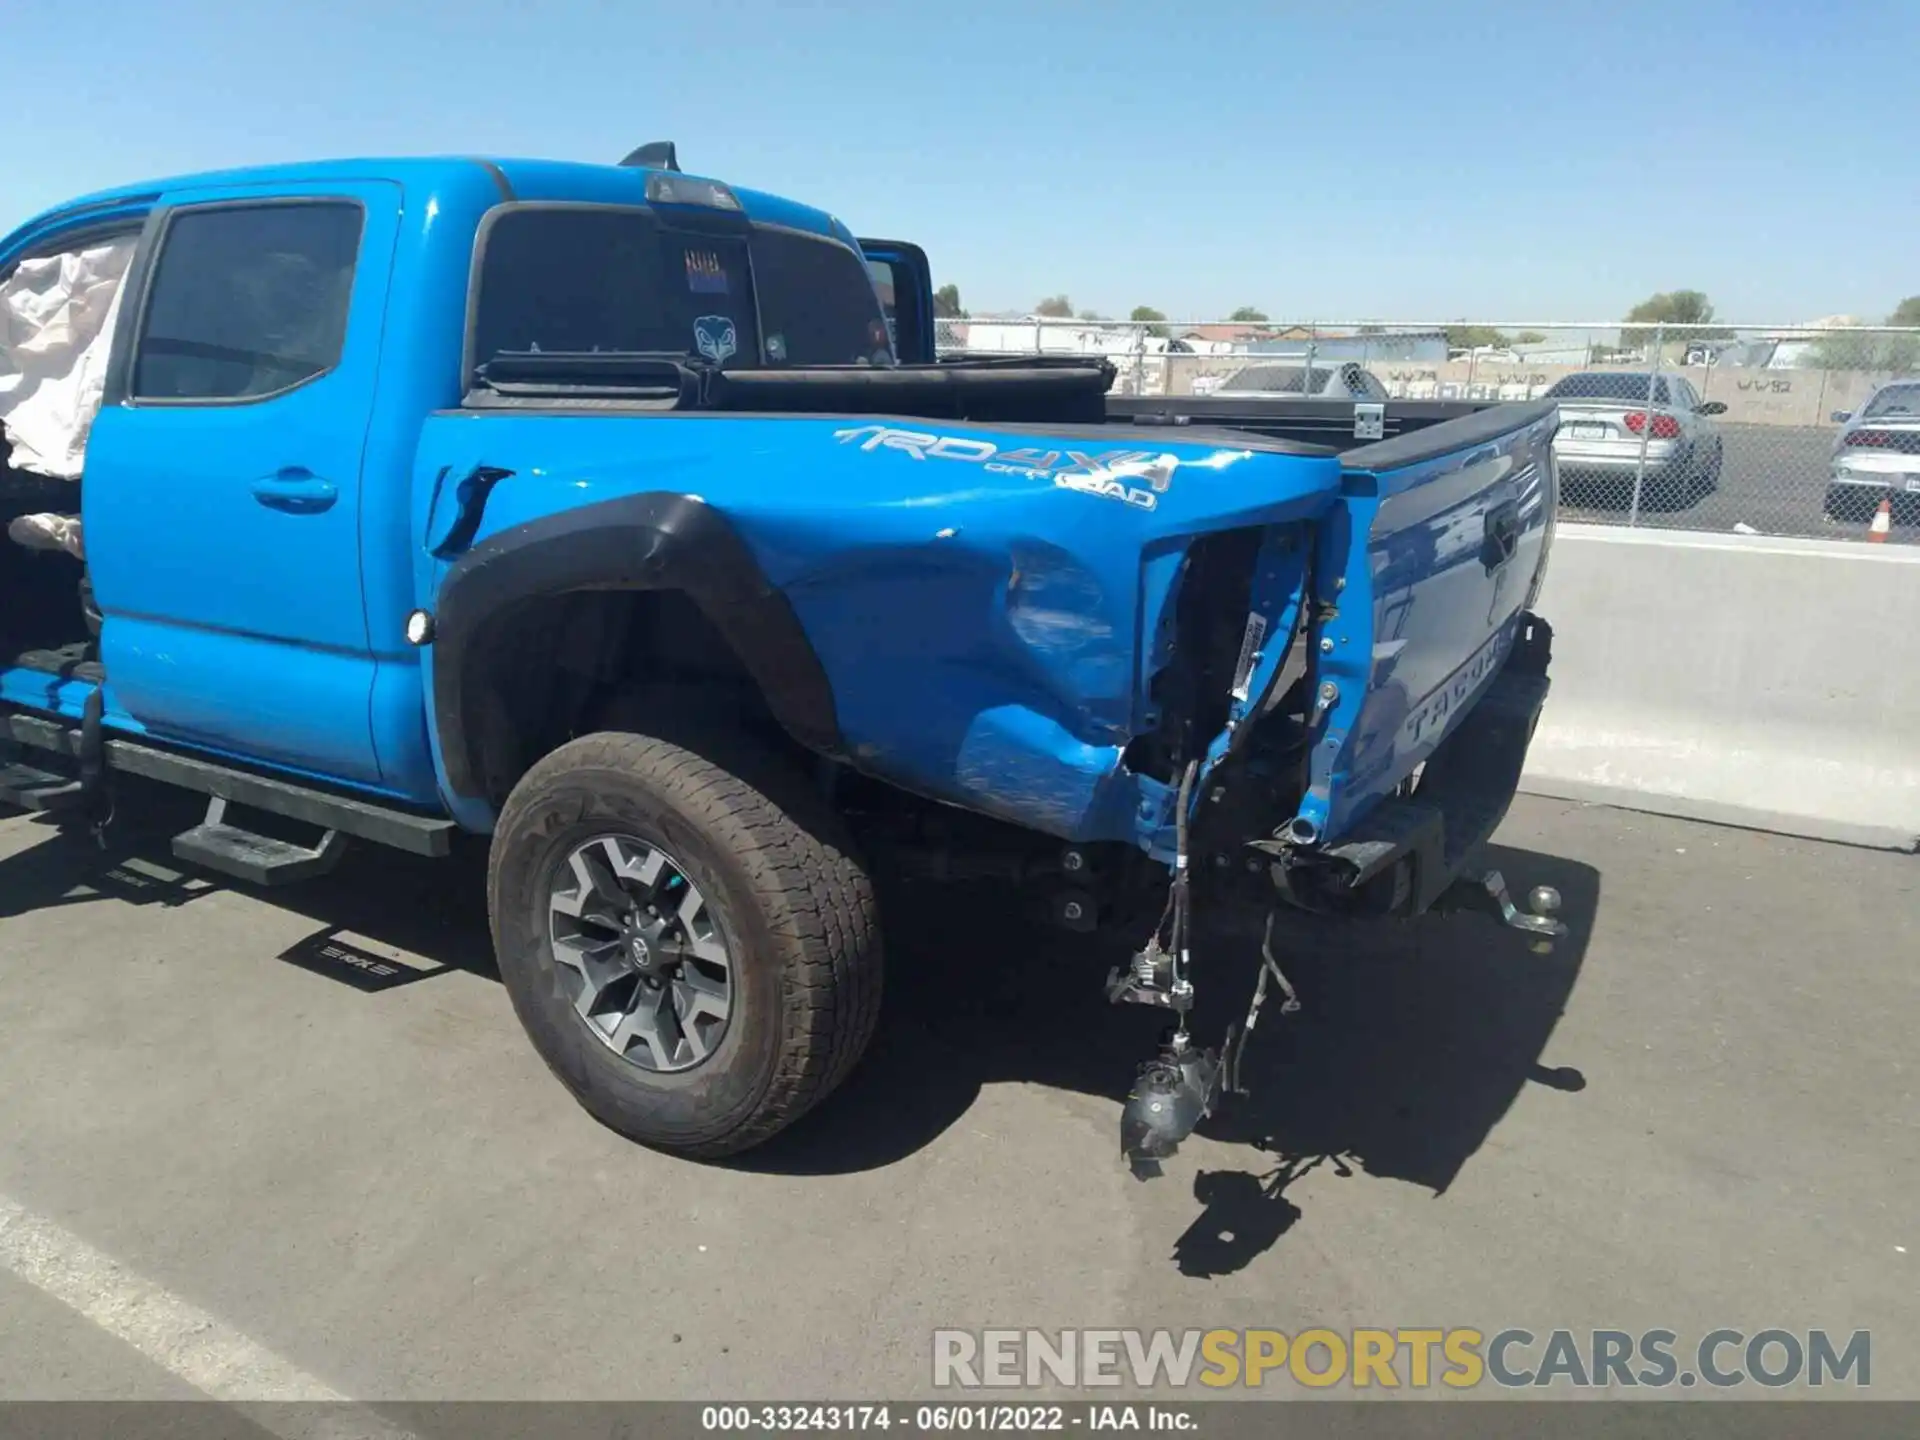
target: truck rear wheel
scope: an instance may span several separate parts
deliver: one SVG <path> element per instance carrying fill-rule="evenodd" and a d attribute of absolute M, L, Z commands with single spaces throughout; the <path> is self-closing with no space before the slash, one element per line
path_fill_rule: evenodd
<path fill-rule="evenodd" d="M 848 1074 L 872 1035 L 881 997 L 882 951 L 872 886 L 832 812 L 810 787 L 776 766 L 729 759 L 725 765 L 667 740 L 642 734 L 600 733 L 574 740 L 538 762 L 516 786 L 498 818 L 489 866 L 489 906 L 496 957 L 516 1011 L 541 1057 L 587 1110 L 610 1127 L 643 1144 L 700 1157 L 735 1154 L 767 1140 L 829 1094 Z"/>

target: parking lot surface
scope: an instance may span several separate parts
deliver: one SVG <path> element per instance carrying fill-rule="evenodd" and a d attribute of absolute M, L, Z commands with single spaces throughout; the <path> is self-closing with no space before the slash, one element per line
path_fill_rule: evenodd
<path fill-rule="evenodd" d="M 177 876 L 164 839 L 193 818 L 172 796 L 129 795 L 106 852 L 26 816 L 0 820 L 0 977 L 8 996 L 0 1076 L 0 1398 L 168 1398 L 203 1388 L 357 1398 L 914 1397 L 929 1393 L 934 1327 L 1503 1326 L 1872 1330 L 1875 1396 L 1920 1398 L 1920 1136 L 1912 1041 L 1920 1025 L 1920 891 L 1914 859 L 1522 797 L 1493 856 L 1515 887 L 1558 885 L 1574 934 L 1551 956 L 1476 916 L 1374 934 L 1335 950 L 1288 948 L 1303 1012 L 1262 1022 L 1252 1098 L 1210 1124 L 1152 1183 L 1135 1182 L 1118 1160 L 1117 1101 L 1159 1027 L 1150 1013 L 1108 1009 L 1088 960 L 1059 939 L 1015 925 L 981 893 L 895 898 L 888 1007 L 878 1043 L 845 1092 L 771 1146 L 720 1168 L 639 1150 L 591 1122 L 542 1070 L 487 965 L 480 866 L 359 850 L 330 878 L 271 897 Z M 368 989 L 276 957 L 324 931 L 395 956 L 403 983 Z M 1197 978 L 1235 992 L 1250 981 L 1244 952 L 1202 955 Z"/>
<path fill-rule="evenodd" d="M 1762 534 L 1807 538 L 1862 540 L 1867 531 L 1868 514 L 1829 520 L 1823 512 L 1835 431 L 1819 428 L 1744 424 L 1720 426 L 1724 441 L 1724 462 L 1718 490 L 1703 497 L 1671 480 L 1649 480 L 1643 486 L 1639 524 L 1725 533 L 1742 524 Z M 1626 523 L 1631 507 L 1631 480 L 1624 482 L 1566 481 L 1560 511 L 1567 518 L 1598 523 Z M 1890 543 L 1920 543 L 1919 497 L 1896 496 Z"/>

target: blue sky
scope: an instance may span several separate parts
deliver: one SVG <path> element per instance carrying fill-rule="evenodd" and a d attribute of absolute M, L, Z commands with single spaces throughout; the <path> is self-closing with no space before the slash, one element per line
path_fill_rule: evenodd
<path fill-rule="evenodd" d="M 1023 308 L 1061 289 L 1079 306 L 1121 312 L 1142 302 L 1190 319 L 1250 302 L 1287 318 L 1610 318 L 1655 289 L 1704 288 L 1726 319 L 1785 322 L 1844 311 L 1875 319 L 1920 286 L 1920 171 L 1914 137 L 1920 4 L 1768 1 L 1291 4 L 1289 0 L 906 0 L 898 4 L 772 0 L 309 1 L 5 0 L 0 25 L 8 72 L 0 225 L 103 184 L 228 165 L 343 154 L 492 153 L 614 160 L 643 139 L 674 138 L 684 167 L 830 207 L 858 232 L 919 240 L 972 309 Z"/>

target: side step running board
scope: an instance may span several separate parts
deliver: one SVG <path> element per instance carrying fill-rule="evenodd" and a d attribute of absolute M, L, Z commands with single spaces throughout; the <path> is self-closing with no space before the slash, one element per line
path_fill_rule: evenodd
<path fill-rule="evenodd" d="M 142 777 L 423 856 L 438 857 L 448 854 L 456 827 L 444 817 L 419 814 L 366 799 L 321 790 L 290 779 L 224 765 L 208 759 L 167 750 L 147 742 L 115 737 L 104 740 L 103 757 L 107 770 Z M 0 712 L 0 767 L 5 765 L 7 741 L 73 758 L 79 754 L 79 732 L 71 725 L 24 714 Z"/>
<path fill-rule="evenodd" d="M 305 847 L 226 823 L 227 800 L 218 796 L 210 800 L 204 823 L 173 838 L 172 850 L 177 859 L 263 887 L 303 881 L 329 872 L 337 866 L 346 848 L 347 837 L 337 830 L 327 830 L 314 847 Z"/>

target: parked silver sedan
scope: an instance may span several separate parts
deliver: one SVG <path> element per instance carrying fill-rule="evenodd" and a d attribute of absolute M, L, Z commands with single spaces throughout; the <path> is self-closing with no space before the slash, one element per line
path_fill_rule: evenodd
<path fill-rule="evenodd" d="M 1644 461 L 1643 505 L 1686 505 L 1717 489 L 1723 461 L 1724 442 L 1711 418 L 1726 411 L 1723 402 L 1704 402 L 1685 376 L 1641 372 L 1585 371 L 1564 377 L 1547 390 L 1544 397 L 1558 401 L 1561 421 L 1552 449 L 1564 483 L 1603 481 L 1626 493 Z"/>
<path fill-rule="evenodd" d="M 1857 413 L 1835 412 L 1832 418 L 1843 426 L 1835 438 L 1824 510 L 1830 520 L 1867 522 L 1885 499 L 1903 520 L 1920 511 L 1920 378 L 1906 377 L 1880 386 Z"/>

